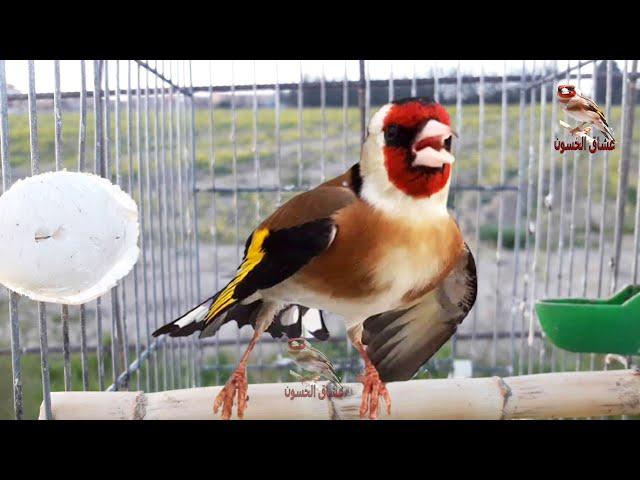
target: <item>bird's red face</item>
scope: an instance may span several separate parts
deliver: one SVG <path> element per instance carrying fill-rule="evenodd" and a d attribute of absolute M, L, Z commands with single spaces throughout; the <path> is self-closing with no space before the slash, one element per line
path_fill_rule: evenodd
<path fill-rule="evenodd" d="M 452 165 L 454 158 L 451 153 L 452 132 L 448 113 L 440 104 L 422 99 L 413 98 L 394 102 L 385 117 L 382 129 L 384 133 L 384 160 L 389 180 L 399 189 L 412 197 L 418 198 L 429 197 L 444 188 L 450 178 Z"/>
<path fill-rule="evenodd" d="M 569 99 L 575 96 L 577 93 L 574 85 L 559 85 L 557 89 L 557 94 L 559 98 L 564 99 Z"/>
<path fill-rule="evenodd" d="M 288 342 L 289 349 L 295 351 L 303 350 L 306 347 L 305 342 L 303 338 L 295 338 L 293 339 L 289 339 Z"/>

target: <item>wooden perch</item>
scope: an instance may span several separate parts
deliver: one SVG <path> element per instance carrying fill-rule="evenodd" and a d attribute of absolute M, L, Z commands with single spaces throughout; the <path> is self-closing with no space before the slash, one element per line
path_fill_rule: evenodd
<path fill-rule="evenodd" d="M 519 419 L 564 418 L 640 414 L 640 370 L 615 370 L 611 371 L 552 373 L 501 378 L 497 377 L 460 379 L 416 380 L 387 384 L 392 400 L 392 413 L 389 418 L 381 407 L 380 419 Z M 221 388 L 217 386 L 152 393 L 136 392 L 59 392 L 51 394 L 53 419 L 78 419 L 211 420 L 220 418 L 212 413 L 212 401 Z M 245 419 L 357 419 L 360 401 L 361 384 L 345 384 L 354 391 L 352 395 L 344 398 L 318 399 L 323 383 L 316 384 L 316 397 L 290 399 L 284 394 L 292 389 L 300 391 L 310 385 L 297 383 L 253 384 L 249 386 L 249 402 L 245 415 Z M 39 418 L 44 418 L 43 407 Z"/>

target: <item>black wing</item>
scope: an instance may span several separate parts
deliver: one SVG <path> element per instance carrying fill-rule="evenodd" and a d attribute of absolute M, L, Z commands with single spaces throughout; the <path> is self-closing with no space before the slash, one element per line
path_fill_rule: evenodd
<path fill-rule="evenodd" d="M 477 279 L 474 258 L 465 244 L 465 252 L 454 269 L 437 288 L 427 294 L 422 302 L 408 309 L 400 311 L 390 311 L 370 317 L 364 322 L 363 342 L 367 347 L 367 353 L 378 371 L 382 381 L 387 382 L 411 379 L 422 365 L 426 363 L 456 331 L 457 327 L 468 314 L 475 302 L 477 291 Z"/>
<path fill-rule="evenodd" d="M 275 286 L 297 272 L 313 258 L 327 249 L 335 236 L 336 226 L 331 218 L 323 218 L 289 228 L 274 230 L 264 228 L 254 231 L 247 241 L 243 260 L 234 277 L 222 290 L 185 314 L 154 332 L 154 336 L 168 333 L 172 336 L 181 336 L 190 334 L 197 330 L 202 331 L 201 336 L 207 336 L 221 325 L 222 315 L 237 305 L 235 314 L 250 321 L 255 321 L 256 308 L 238 304 L 258 291 Z M 206 328 L 215 325 L 215 328 Z"/>

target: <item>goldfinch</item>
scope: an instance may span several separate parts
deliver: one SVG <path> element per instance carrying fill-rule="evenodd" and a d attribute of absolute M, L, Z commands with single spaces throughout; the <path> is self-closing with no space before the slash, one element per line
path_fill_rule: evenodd
<path fill-rule="evenodd" d="M 288 353 L 297 365 L 305 371 L 313 374 L 308 378 L 316 380 L 322 378 L 340 386 L 341 382 L 336 372 L 331 361 L 320 351 L 315 348 L 304 338 L 292 338 L 288 340 Z"/>
<path fill-rule="evenodd" d="M 349 338 L 365 362 L 360 416 L 377 419 L 380 396 L 385 400 L 388 415 L 392 404 L 384 382 L 407 380 L 449 339 L 475 302 L 477 288 L 475 263 L 456 223 L 446 208 L 454 159 L 451 153 L 452 132 L 448 112 L 439 104 L 425 98 L 410 98 L 392 102 L 379 109 L 370 120 L 359 163 L 340 176 L 292 198 L 259 225 L 247 239 L 243 260 L 234 277 L 222 290 L 179 318 L 157 330 L 154 335 L 184 336 L 200 330 L 200 337 L 211 336 L 227 321 L 236 320 L 239 325 L 251 324 L 255 332 L 236 370 L 214 401 L 214 415 L 222 407 L 222 418 L 230 419 L 235 396 L 238 417 L 243 417 L 247 402 L 246 366 L 251 352 L 264 331 L 276 336 L 286 333 L 285 329 L 303 322 L 302 309 L 331 311 L 343 317 Z M 328 333 L 320 317 L 314 331 L 326 337 Z M 292 306 L 299 306 L 295 318 L 290 318 Z"/>
<path fill-rule="evenodd" d="M 557 97 L 560 104 L 567 114 L 582 123 L 571 133 L 575 133 L 579 131 L 589 132 L 584 128 L 588 125 L 592 125 L 602 132 L 608 141 L 614 141 L 613 132 L 609 126 L 604 113 L 593 100 L 585 96 L 573 85 L 559 85 L 557 89 Z"/>

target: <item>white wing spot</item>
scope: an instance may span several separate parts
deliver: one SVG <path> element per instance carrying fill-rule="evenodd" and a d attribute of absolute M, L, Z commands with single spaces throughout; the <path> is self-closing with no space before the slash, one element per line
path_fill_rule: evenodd
<path fill-rule="evenodd" d="M 303 331 L 308 332 L 313 332 L 322 329 L 321 315 L 319 310 L 315 309 L 309 309 L 302 317 Z M 307 335 L 308 338 L 313 335 Z"/>
<path fill-rule="evenodd" d="M 185 327 L 185 326 L 198 321 L 202 319 L 206 314 L 208 310 L 208 305 L 201 305 L 192 311 L 176 322 L 176 324 L 181 328 Z"/>
<path fill-rule="evenodd" d="M 299 311 L 297 306 L 292 306 L 285 311 L 280 318 L 280 322 L 282 326 L 289 326 L 294 324 L 297 322 L 299 315 Z"/>

